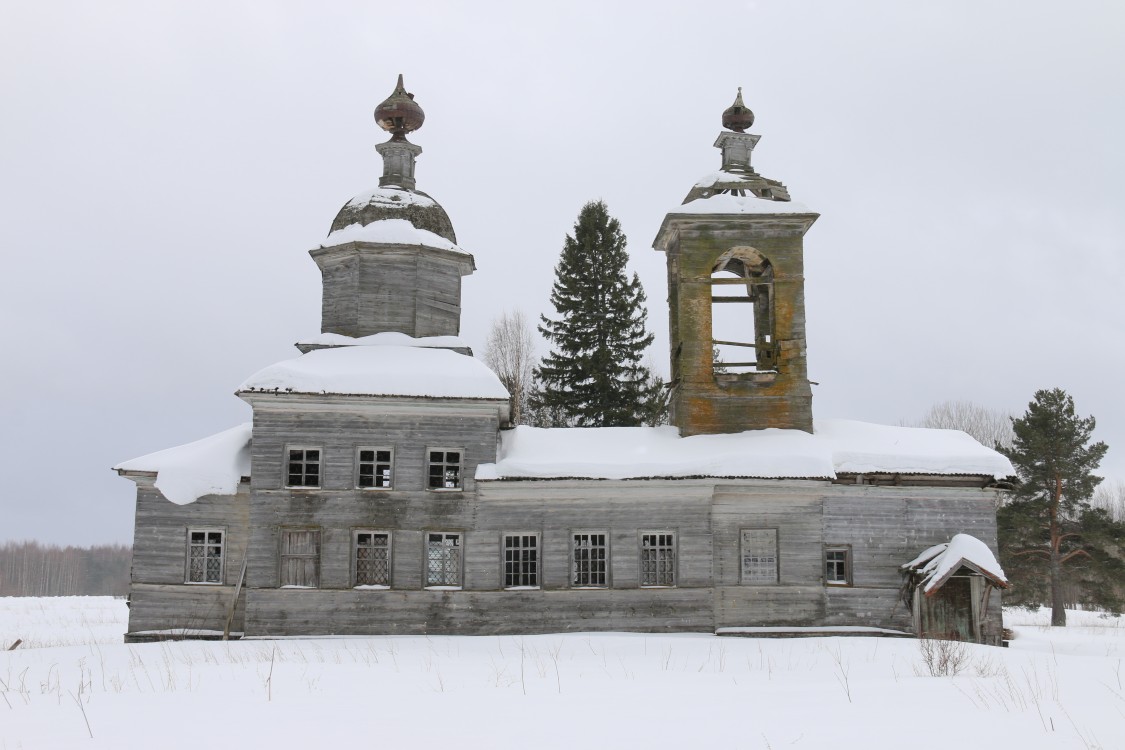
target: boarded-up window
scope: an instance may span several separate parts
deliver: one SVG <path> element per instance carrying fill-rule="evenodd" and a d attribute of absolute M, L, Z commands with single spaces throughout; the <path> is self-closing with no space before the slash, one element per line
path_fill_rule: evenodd
<path fill-rule="evenodd" d="M 671 532 L 658 532 L 654 533 L 642 533 L 641 538 L 641 586 L 675 586 L 675 561 L 676 553 L 675 534 Z"/>
<path fill-rule="evenodd" d="M 778 577 L 777 529 L 743 529 L 741 533 L 741 567 L 742 583 L 748 585 L 760 585 L 777 584 Z"/>
<path fill-rule="evenodd" d="M 216 529 L 188 529 L 188 567 L 186 581 L 190 583 L 223 583 L 223 531 Z"/>
<path fill-rule="evenodd" d="M 539 563 L 539 538 L 537 533 L 528 534 L 505 534 L 503 538 L 504 554 L 504 586 L 508 588 L 517 587 L 539 587 L 538 567 Z"/>
<path fill-rule="evenodd" d="M 462 453 L 461 449 L 437 448 L 430 448 L 428 452 L 428 471 L 427 488 L 434 490 L 442 490 L 461 489 L 462 483 Z"/>
<path fill-rule="evenodd" d="M 355 536 L 355 586 L 390 586 L 390 534 L 386 532 L 356 531 Z"/>
<path fill-rule="evenodd" d="M 461 533 L 427 533 L 426 554 L 426 586 L 461 586 L 462 558 Z"/>
<path fill-rule="evenodd" d="M 289 446 L 287 450 L 287 486 L 294 487 L 320 487 L 321 449 L 314 447 L 299 447 Z"/>
<path fill-rule="evenodd" d="M 281 586 L 308 587 L 319 587 L 320 534 L 319 530 L 282 530 L 281 535 L 280 576 Z"/>
<path fill-rule="evenodd" d="M 573 538 L 572 573 L 571 580 L 572 586 L 589 587 L 604 587 L 608 585 L 608 560 L 607 535 L 603 533 L 574 533 Z"/>

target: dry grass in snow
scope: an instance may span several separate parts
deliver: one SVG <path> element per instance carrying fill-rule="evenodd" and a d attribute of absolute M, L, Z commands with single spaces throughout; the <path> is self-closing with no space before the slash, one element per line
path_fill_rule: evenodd
<path fill-rule="evenodd" d="M 893 748 L 1117 748 L 1125 746 L 1125 647 L 1121 619 L 1074 612 L 1068 629 L 1049 629 L 1045 614 L 1009 611 L 1006 619 L 1018 635 L 1010 650 L 969 645 L 958 676 L 931 677 L 916 640 L 857 637 L 782 639 L 736 638 L 701 635 L 578 634 L 513 637 L 379 637 L 123 645 L 126 611 L 122 600 L 92 598 L 0 599 L 0 649 L 21 637 L 26 644 L 0 656 L 0 748 L 146 748 L 338 746 L 578 748 L 802 748 L 839 750 Z"/>

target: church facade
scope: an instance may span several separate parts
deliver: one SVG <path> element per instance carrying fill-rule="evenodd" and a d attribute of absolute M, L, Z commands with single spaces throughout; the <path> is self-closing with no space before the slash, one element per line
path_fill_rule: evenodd
<path fill-rule="evenodd" d="M 407 139 L 425 118 L 400 79 L 394 93 L 376 109 L 376 120 L 392 137 L 377 148 L 385 164 L 379 187 L 346 203 L 323 244 L 310 252 L 323 278 L 322 334 L 298 345 L 301 355 L 252 374 L 236 392 L 253 408 L 252 422 L 200 441 L 122 463 L 115 469 L 138 485 L 128 640 L 174 637 L 258 637 L 341 634 L 485 634 L 604 630 L 751 633 L 847 632 L 944 635 L 989 643 L 1000 639 L 999 593 L 1005 579 L 994 561 L 996 492 L 1014 472 L 1007 460 L 961 433 L 813 419 L 805 346 L 803 239 L 818 215 L 791 200 L 785 185 L 758 175 L 751 163 L 753 115 L 739 97 L 723 116 L 721 169 L 693 186 L 683 205 L 667 214 L 654 243 L 668 261 L 672 425 L 655 428 L 539 429 L 509 425 L 509 393 L 459 338 L 461 279 L 476 269 L 442 206 L 416 187 L 415 162 L 422 149 Z M 973 553 L 946 563 L 936 584 L 921 571 L 958 534 L 981 541 L 948 547 Z"/>

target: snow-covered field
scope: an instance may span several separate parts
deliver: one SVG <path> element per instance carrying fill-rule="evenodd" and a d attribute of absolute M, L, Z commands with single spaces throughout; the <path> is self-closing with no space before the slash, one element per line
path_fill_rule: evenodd
<path fill-rule="evenodd" d="M 383 637 L 123 645 L 127 609 L 121 599 L 75 598 L 0 598 L 0 650 L 22 637 L 19 649 L 0 652 L 0 748 L 260 748 L 303 747 L 516 748 L 532 750 L 585 748 L 877 749 L 1125 748 L 1125 627 L 1122 620 L 1073 611 L 1066 630 L 1048 628 L 1049 613 L 1005 612 L 1017 636 L 1010 649 L 966 646 L 967 663 L 958 677 L 931 677 L 915 640 L 860 637 L 768 639 L 688 635 L 580 634 L 515 637 Z"/>

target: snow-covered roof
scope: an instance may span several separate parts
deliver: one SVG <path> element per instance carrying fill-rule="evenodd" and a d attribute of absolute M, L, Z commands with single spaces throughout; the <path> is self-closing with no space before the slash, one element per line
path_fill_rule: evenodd
<path fill-rule="evenodd" d="M 885 473 L 990 476 L 1001 480 L 1016 474 L 1006 458 L 960 431 L 886 426 L 846 420 L 816 420 L 813 435 L 799 430 L 766 429 L 733 434 L 699 435 L 681 438 L 675 427 L 589 428 L 535 428 L 523 426 L 502 433 L 497 463 L 478 466 L 477 480 L 516 478 L 571 478 L 616 479 L 671 477 L 835 478 L 838 473 Z"/>
<path fill-rule="evenodd" d="M 366 224 L 354 223 L 332 232 L 324 239 L 317 242 L 320 247 L 328 247 L 353 242 L 367 242 L 380 244 L 423 245 L 472 257 L 469 253 L 455 244 L 433 232 L 416 227 L 407 219 L 383 219 Z"/>
<path fill-rule="evenodd" d="M 383 345 L 379 346 L 349 346 L 314 350 L 300 356 L 271 365 L 252 375 L 237 388 L 238 392 L 282 392 L 293 393 L 508 400 L 509 394 L 495 374 L 481 362 L 472 357 L 447 350 L 412 346 Z"/>
<path fill-rule="evenodd" d="M 298 342 L 298 346 L 389 346 L 458 349 L 466 349 L 470 347 L 466 341 L 456 336 L 412 337 L 402 332 L 383 332 L 363 337 L 355 337 L 334 333 L 322 333 L 303 338 Z"/>
<path fill-rule="evenodd" d="M 706 198 L 698 198 L 670 210 L 668 214 L 810 214 L 815 213 L 805 205 L 794 201 L 779 201 L 761 198 L 753 195 L 739 196 L 727 193 L 720 193 Z"/>
<path fill-rule="evenodd" d="M 1006 587 L 1007 581 L 1006 575 L 990 549 L 982 541 L 968 534 L 957 534 L 949 542 L 930 547 L 913 560 L 901 567 L 907 570 L 914 570 L 921 574 L 924 593 L 928 595 L 940 588 L 953 574 L 963 566 L 967 566 L 988 577 L 1002 587 Z"/>
<path fill-rule="evenodd" d="M 121 463 L 112 468 L 120 472 L 153 472 L 157 474 L 155 485 L 171 502 L 182 505 L 193 502 L 206 494 L 227 495 L 236 494 L 241 477 L 249 476 L 251 471 L 250 448 L 252 429 L 251 423 L 245 423 L 214 435 L 183 445 L 153 453 Z"/>

